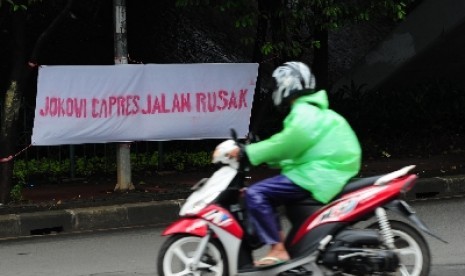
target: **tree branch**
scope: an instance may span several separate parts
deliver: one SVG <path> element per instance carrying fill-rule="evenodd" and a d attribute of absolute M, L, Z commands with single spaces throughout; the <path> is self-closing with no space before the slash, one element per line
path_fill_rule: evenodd
<path fill-rule="evenodd" d="M 31 56 L 29 60 L 29 64 L 32 68 L 33 67 L 37 66 L 38 62 L 38 55 L 40 54 L 44 44 L 49 36 L 57 29 L 66 18 L 69 14 L 71 10 L 73 4 L 75 0 L 68 0 L 67 4 L 61 12 L 54 20 L 45 31 L 41 34 L 36 43 L 32 52 Z"/>

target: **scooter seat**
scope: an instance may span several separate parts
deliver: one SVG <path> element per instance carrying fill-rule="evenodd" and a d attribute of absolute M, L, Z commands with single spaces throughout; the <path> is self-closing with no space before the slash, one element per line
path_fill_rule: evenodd
<path fill-rule="evenodd" d="M 293 226 L 293 230 L 292 232 L 296 231 L 297 227 L 303 223 L 309 216 L 325 205 L 309 196 L 310 197 L 300 200 L 285 205 L 286 215 L 291 222 Z M 333 201 L 337 199 L 344 195 L 362 188 L 367 187 L 374 184 L 373 183 L 383 175 L 370 177 L 365 178 L 353 179 L 346 184 L 341 192 L 332 199 Z"/>
<path fill-rule="evenodd" d="M 362 188 L 367 187 L 374 184 L 377 179 L 383 176 L 384 175 L 378 175 L 380 176 L 375 176 L 364 178 L 353 179 L 351 180 L 344 186 L 342 191 L 333 198 L 333 200 L 337 199 L 344 195 Z M 310 197 L 304 199 L 292 202 L 286 205 L 290 206 L 323 206 L 324 204 Z"/>
<path fill-rule="evenodd" d="M 360 189 L 363 188 L 370 186 L 374 184 L 376 180 L 377 180 L 384 175 L 379 175 L 377 176 L 368 177 L 364 178 L 354 179 L 350 181 L 344 186 L 342 190 L 333 200 L 338 198 L 344 195 Z"/>

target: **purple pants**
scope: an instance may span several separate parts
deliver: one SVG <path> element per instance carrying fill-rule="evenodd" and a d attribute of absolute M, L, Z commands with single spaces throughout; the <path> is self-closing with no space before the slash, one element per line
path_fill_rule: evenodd
<path fill-rule="evenodd" d="M 283 175 L 277 175 L 277 176 L 265 179 L 250 186 L 246 191 L 245 198 L 250 219 L 261 241 L 266 244 L 275 244 L 281 241 L 279 231 L 280 233 L 281 228 L 279 220 L 279 216 L 275 209 L 280 205 L 284 205 L 287 203 L 311 197 L 311 193 L 305 190 L 299 186 L 293 183 L 290 179 Z"/>

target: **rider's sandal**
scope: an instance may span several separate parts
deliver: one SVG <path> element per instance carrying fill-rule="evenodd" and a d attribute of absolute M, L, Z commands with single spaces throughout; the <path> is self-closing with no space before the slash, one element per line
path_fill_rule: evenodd
<path fill-rule="evenodd" d="M 257 267 L 261 267 L 272 266 L 280 264 L 286 262 L 287 260 L 276 258 L 278 257 L 267 256 L 269 257 L 264 257 L 255 262 L 255 266 Z"/>

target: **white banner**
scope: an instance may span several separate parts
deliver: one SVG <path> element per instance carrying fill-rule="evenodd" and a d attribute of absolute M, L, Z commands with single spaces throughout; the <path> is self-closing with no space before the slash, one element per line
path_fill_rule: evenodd
<path fill-rule="evenodd" d="M 241 138 L 248 133 L 254 91 L 258 72 L 258 64 L 252 63 L 244 64 L 164 64 L 101 66 L 44 66 L 39 69 L 37 97 L 32 141 L 32 145 L 54 145 L 132 141 L 225 138 L 230 137 L 230 129 L 235 128 Z"/>

